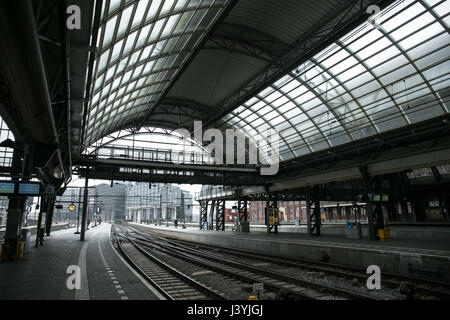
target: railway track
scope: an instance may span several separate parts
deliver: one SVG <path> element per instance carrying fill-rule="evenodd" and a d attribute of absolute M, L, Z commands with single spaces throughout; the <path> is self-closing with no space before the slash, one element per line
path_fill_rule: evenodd
<path fill-rule="evenodd" d="M 217 252 L 222 252 L 233 256 L 253 259 L 259 261 L 278 265 L 288 267 L 300 268 L 305 270 L 317 272 L 322 272 L 326 274 L 333 275 L 351 280 L 356 279 L 366 282 L 368 275 L 363 270 L 329 263 L 304 261 L 295 258 L 279 257 L 268 255 L 258 252 L 249 251 L 240 249 L 235 249 L 214 245 L 209 245 L 189 243 L 183 241 L 170 239 L 165 240 L 177 246 L 188 246 L 202 248 L 209 250 L 213 250 Z M 391 274 L 383 272 L 382 285 L 392 288 L 398 288 L 403 281 L 407 281 L 414 284 L 416 292 L 425 295 L 435 296 L 442 299 L 450 299 L 450 283 L 435 281 L 424 279 Z"/>
<path fill-rule="evenodd" d="M 135 241 L 125 234 L 116 232 L 115 237 L 118 249 L 122 255 L 133 268 L 139 273 L 168 300 L 224 300 L 223 296 L 175 269 L 156 257 L 152 255 L 135 243 Z"/>
<path fill-rule="evenodd" d="M 141 246 L 156 250 L 162 253 L 212 271 L 248 284 L 259 283 L 263 283 L 265 288 L 270 291 L 276 293 L 282 292 L 291 299 L 299 299 L 303 300 L 318 299 L 333 299 L 376 300 L 377 298 L 367 294 L 345 289 L 317 283 L 294 277 L 281 273 L 245 264 L 209 253 L 205 253 L 195 249 L 189 248 L 184 248 L 168 243 L 163 239 L 144 234 L 134 229 L 138 233 L 134 241 Z"/>
<path fill-rule="evenodd" d="M 190 248 L 211 250 L 215 252 L 221 252 L 228 255 L 247 259 L 251 259 L 262 262 L 287 267 L 299 268 L 306 271 L 321 272 L 331 275 L 352 280 L 355 279 L 365 282 L 368 276 L 364 270 L 323 262 L 315 262 L 307 261 L 296 258 L 283 257 L 268 255 L 258 252 L 247 250 L 226 247 L 217 245 L 205 244 L 201 244 L 188 241 L 154 235 L 152 235 L 137 229 L 131 228 L 145 238 L 152 237 L 159 239 L 179 248 Z M 423 295 L 433 296 L 442 299 L 450 299 L 450 284 L 445 282 L 435 281 L 430 280 L 383 273 L 382 281 L 382 285 L 391 288 L 398 288 L 404 280 L 413 284 L 416 292 Z"/>

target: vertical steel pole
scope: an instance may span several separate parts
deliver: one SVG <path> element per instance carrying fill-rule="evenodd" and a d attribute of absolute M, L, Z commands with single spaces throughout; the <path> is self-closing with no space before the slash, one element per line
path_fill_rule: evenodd
<path fill-rule="evenodd" d="M 306 190 L 306 208 L 307 226 L 307 231 L 309 236 L 313 235 L 312 234 L 311 217 L 311 188 L 308 186 Z"/>
<path fill-rule="evenodd" d="M 88 178 L 86 173 L 85 184 L 84 192 L 83 203 L 82 221 L 81 228 L 80 241 L 84 241 L 85 239 L 85 233 L 86 219 L 88 203 Z"/>
<path fill-rule="evenodd" d="M 40 208 L 37 225 L 36 228 L 37 231 L 36 236 L 35 247 L 38 247 L 39 245 L 39 238 L 42 221 L 43 211 L 45 207 L 47 204 L 45 200 L 45 196 L 42 196 L 41 199 L 41 203 Z"/>
<path fill-rule="evenodd" d="M 73 234 L 80 234 L 79 229 L 80 210 L 81 200 L 81 186 L 78 190 L 79 196 L 78 206 L 77 221 L 77 229 L 75 233 Z"/>

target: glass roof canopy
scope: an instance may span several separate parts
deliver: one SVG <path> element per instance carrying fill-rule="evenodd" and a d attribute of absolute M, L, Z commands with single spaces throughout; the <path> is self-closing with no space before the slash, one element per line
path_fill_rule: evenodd
<path fill-rule="evenodd" d="M 100 158 L 124 158 L 132 160 L 155 161 L 190 164 L 211 164 L 214 162 L 207 150 L 191 139 L 186 138 L 175 130 L 171 130 L 153 127 L 144 127 L 135 133 L 129 130 L 121 130 L 113 134 L 107 135 L 85 150 L 85 154 L 94 155 Z"/>
<path fill-rule="evenodd" d="M 397 2 L 379 13 L 375 21 L 380 25 L 379 29 L 366 22 L 271 85 L 227 115 L 219 124 L 222 129 L 232 126 L 244 131 L 252 141 L 257 142 L 263 139 L 260 133 L 270 128 L 280 131 L 280 161 L 285 160 L 353 141 L 430 118 L 449 113 L 450 81 L 449 77 L 450 67 L 449 5 L 447 1 L 431 0 L 419 1 L 408 0 Z"/>
<path fill-rule="evenodd" d="M 84 135 L 85 146 L 89 145 L 103 136 L 137 120 L 141 120 L 153 103 L 157 101 L 176 73 L 183 65 L 218 17 L 227 4 L 228 0 L 142 0 L 138 1 L 122 0 L 104 0 L 103 5 L 97 43 L 98 52 L 93 71 L 93 79 Z"/>

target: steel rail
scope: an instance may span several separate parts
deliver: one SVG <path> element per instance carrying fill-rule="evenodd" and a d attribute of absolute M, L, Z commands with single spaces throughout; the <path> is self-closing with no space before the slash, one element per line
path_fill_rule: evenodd
<path fill-rule="evenodd" d="M 128 236 L 122 236 L 126 239 L 142 254 L 153 262 L 161 267 L 169 273 L 173 275 L 185 283 L 207 296 L 217 300 L 226 300 L 223 296 L 215 292 L 209 288 L 182 273 L 170 266 L 166 263 L 159 259 L 149 253 Z M 176 299 L 165 291 L 161 286 L 157 285 L 158 290 L 164 291 L 165 295 L 170 296 L 172 301 Z M 152 279 L 152 284 L 157 284 Z M 131 265 L 137 265 L 134 261 Z M 146 278 L 151 279 L 147 274 Z"/>
<path fill-rule="evenodd" d="M 180 249 L 187 253 L 183 254 L 178 252 L 174 254 L 185 256 L 193 252 L 197 256 L 201 256 L 206 259 L 231 266 L 235 268 L 239 268 L 276 279 L 290 283 L 294 283 L 298 285 L 318 290 L 326 289 L 326 290 L 335 292 L 339 295 L 355 299 L 361 299 L 376 300 L 377 298 L 361 293 L 356 293 L 350 290 L 326 286 L 290 276 L 277 273 L 256 267 L 250 266 L 237 262 L 222 259 L 224 258 L 213 254 L 206 254 L 194 249 Z M 159 250 L 163 247 L 172 254 L 174 249 L 173 247 L 170 249 L 166 246 L 159 244 L 156 246 L 152 246 Z M 283 287 L 278 287 L 278 289 L 287 290 Z M 148 243 L 138 241 L 144 245 Z M 147 237 L 148 241 L 154 241 Z M 295 294 L 299 293 L 295 291 L 291 292 Z M 167 241 L 165 238 L 163 241 Z"/>
<path fill-rule="evenodd" d="M 223 246 L 210 244 L 202 244 L 187 240 L 182 240 L 170 237 L 163 237 L 149 234 L 140 230 L 138 231 L 144 236 L 150 236 L 159 238 L 169 243 L 179 246 L 184 246 L 179 243 L 186 243 L 200 247 L 217 249 L 235 255 L 243 257 L 257 259 L 261 261 L 269 262 L 291 267 L 297 267 L 319 272 L 323 272 L 334 275 L 350 279 L 357 278 L 361 280 L 367 280 L 367 275 L 365 270 L 353 267 L 345 266 L 326 262 L 312 261 L 297 258 L 289 257 L 268 255 L 260 252 L 249 250 L 235 248 L 231 248 Z M 402 281 L 408 281 L 413 283 L 420 284 L 416 288 L 419 293 L 436 296 L 445 299 L 450 298 L 450 292 L 439 291 L 424 287 L 423 286 L 430 286 L 441 287 L 450 291 L 450 283 L 414 277 L 406 276 L 383 272 L 382 284 L 392 288 L 398 287 Z"/>

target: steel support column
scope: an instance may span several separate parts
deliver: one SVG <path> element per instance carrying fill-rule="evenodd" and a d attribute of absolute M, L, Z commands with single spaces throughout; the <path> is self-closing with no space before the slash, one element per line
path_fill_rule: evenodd
<path fill-rule="evenodd" d="M 370 240 L 376 240 L 376 229 L 374 221 L 374 209 L 372 203 L 368 197 L 369 193 L 371 193 L 372 189 L 371 183 L 372 181 L 367 171 L 367 167 L 360 167 L 359 169 L 363 177 L 363 181 L 365 193 L 366 203 L 366 210 L 368 221 L 369 232 L 369 236 Z"/>
<path fill-rule="evenodd" d="M 186 228 L 185 223 L 186 223 L 185 210 L 185 201 L 184 194 L 185 193 L 181 192 L 180 209 L 180 217 L 183 223 L 182 227 L 185 228 Z"/>
<path fill-rule="evenodd" d="M 311 236 L 315 235 L 320 236 L 321 234 L 321 218 L 320 207 L 319 192 L 319 188 L 317 185 L 312 188 L 307 186 L 306 198 L 307 208 L 306 216 L 307 214 L 307 227 L 308 235 Z M 314 204 L 314 208 L 312 207 Z"/>
<path fill-rule="evenodd" d="M 248 202 L 245 200 L 238 199 L 238 207 L 239 221 L 248 221 Z"/>
<path fill-rule="evenodd" d="M 42 244 L 41 232 L 42 226 L 42 220 L 44 213 L 48 212 L 48 201 L 47 196 L 43 195 L 41 198 L 40 208 L 37 225 L 36 228 L 36 234 L 35 247 L 38 247 L 39 245 L 39 238 L 41 238 L 41 246 Z"/>
<path fill-rule="evenodd" d="M 218 231 L 220 230 L 225 231 L 225 200 L 217 200 L 216 205 L 216 230 Z"/>
<path fill-rule="evenodd" d="M 80 214 L 81 198 L 81 186 L 78 190 L 78 194 L 77 215 L 77 230 L 73 233 L 76 234 L 80 234 L 79 230 L 80 218 Z"/>
<path fill-rule="evenodd" d="M 54 212 L 55 198 L 53 197 L 49 197 L 48 200 L 48 209 L 46 215 L 46 221 L 45 219 L 46 224 L 45 228 L 47 237 L 48 236 L 50 236 L 52 223 L 53 213 Z"/>
<path fill-rule="evenodd" d="M 89 180 L 87 176 L 85 179 L 85 184 L 83 200 L 83 206 L 82 217 L 81 228 L 80 241 L 84 241 L 85 239 L 86 218 L 87 214 L 88 206 L 88 182 Z"/>
<path fill-rule="evenodd" d="M 278 232 L 278 225 L 269 225 L 268 208 L 278 208 L 277 198 L 277 194 L 267 194 L 266 196 L 266 200 L 265 217 L 267 228 L 267 232 L 270 234 L 272 230 L 273 228 L 276 235 Z M 272 197 L 272 202 L 271 199 L 271 195 Z"/>
<path fill-rule="evenodd" d="M 216 208 L 216 200 L 213 200 L 211 204 L 211 208 L 210 213 L 209 212 L 210 217 L 208 225 L 208 229 L 210 230 L 214 230 L 214 212 Z"/>
<path fill-rule="evenodd" d="M 207 219 L 208 209 L 207 211 L 208 205 L 208 201 L 199 201 L 200 205 L 200 217 L 199 221 L 200 225 L 199 224 L 200 228 L 201 231 L 204 227 L 204 223 L 206 222 L 207 224 Z"/>

